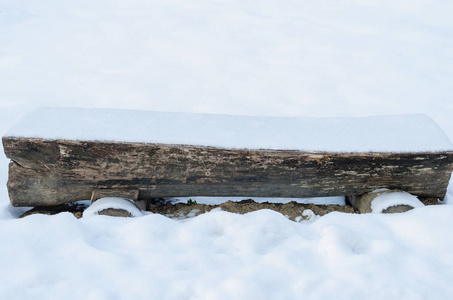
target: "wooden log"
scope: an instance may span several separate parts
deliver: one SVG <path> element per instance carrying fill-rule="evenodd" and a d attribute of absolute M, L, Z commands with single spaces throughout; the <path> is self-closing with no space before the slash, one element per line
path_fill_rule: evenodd
<path fill-rule="evenodd" d="M 135 189 L 136 190 L 120 189 L 94 189 L 92 192 L 91 199 L 89 199 L 93 202 L 102 198 L 113 197 L 117 197 L 124 198 L 130 200 L 134 202 L 138 200 L 139 190 Z"/>
<path fill-rule="evenodd" d="M 61 140 L 51 140 L 31 138 L 2 137 L 6 156 L 10 159 L 8 189 L 11 202 L 14 206 L 32 206 L 55 205 L 90 198 L 94 189 L 120 189 L 139 190 L 138 199 L 184 196 L 239 196 L 262 197 L 311 197 L 361 195 L 380 188 L 403 190 L 415 195 L 443 198 L 453 169 L 453 152 L 395 153 L 337 153 L 276 150 L 236 150 L 210 147 L 140 143 L 131 143 Z"/>
<path fill-rule="evenodd" d="M 128 189 L 121 189 L 117 188 L 113 189 L 107 189 L 94 189 L 91 196 L 91 201 L 94 202 L 102 198 L 106 198 L 115 197 L 126 199 L 132 203 L 141 210 L 146 210 L 147 205 L 147 201 L 144 199 L 139 200 L 138 198 L 139 194 L 139 190 L 137 189 L 132 190 Z"/>
<path fill-rule="evenodd" d="M 402 191 L 390 190 L 384 190 L 379 192 L 375 191 L 361 196 L 353 195 L 347 197 L 347 201 L 359 212 L 363 214 L 372 212 L 372 201 L 379 195 L 384 193 L 391 193 L 400 192 Z M 393 205 L 382 211 L 382 213 L 400 213 L 408 211 L 415 207 L 410 205 L 402 204 L 396 200 L 397 202 Z"/>

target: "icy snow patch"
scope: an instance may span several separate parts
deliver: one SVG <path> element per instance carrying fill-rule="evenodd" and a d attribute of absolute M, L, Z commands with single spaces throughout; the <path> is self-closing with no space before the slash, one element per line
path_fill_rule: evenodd
<path fill-rule="evenodd" d="M 130 213 L 134 217 L 139 217 L 145 215 L 145 214 L 132 203 L 130 201 L 123 198 L 113 197 L 105 197 L 107 198 L 102 198 L 92 203 L 83 213 L 83 217 L 89 217 L 94 215 L 98 215 L 98 213 L 106 209 L 121 209 L 126 211 Z"/>
<path fill-rule="evenodd" d="M 41 108 L 31 113 L 8 132 L 5 136 L 56 139 L 65 139 L 89 141 L 143 142 L 152 143 L 207 146 L 236 149 L 282 149 L 308 151 L 351 152 L 409 152 L 453 150 L 453 145 L 447 136 L 431 118 L 423 114 L 364 117 L 360 118 L 317 118 L 295 117 L 268 117 L 221 115 L 105 109 L 55 108 Z"/>
<path fill-rule="evenodd" d="M 415 196 L 403 191 L 399 192 L 383 193 L 379 195 L 372 201 L 371 205 L 372 213 L 380 213 L 385 210 L 392 206 L 405 205 L 410 206 L 416 208 L 425 206 L 416 196 Z"/>

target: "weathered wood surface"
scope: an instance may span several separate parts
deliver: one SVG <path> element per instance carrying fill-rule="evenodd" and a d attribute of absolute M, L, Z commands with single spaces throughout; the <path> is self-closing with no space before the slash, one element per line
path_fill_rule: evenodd
<path fill-rule="evenodd" d="M 316 197 L 350 195 L 361 195 L 379 188 L 400 189 L 416 195 L 443 198 L 453 169 L 453 152 L 423 153 L 331 153 L 276 150 L 236 150 L 191 146 L 133 143 L 91 142 L 4 137 L 3 143 L 6 156 L 10 159 L 8 189 L 12 204 L 16 206 L 32 206 L 53 205 L 90 198 L 94 189 L 139 189 L 139 199 L 159 197 L 186 196 Z"/>

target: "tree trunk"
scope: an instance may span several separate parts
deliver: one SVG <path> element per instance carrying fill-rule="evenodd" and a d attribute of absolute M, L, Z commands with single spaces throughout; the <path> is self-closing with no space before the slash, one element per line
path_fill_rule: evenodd
<path fill-rule="evenodd" d="M 238 150 L 193 146 L 135 143 L 93 142 L 4 137 L 3 143 L 6 156 L 10 159 L 8 189 L 11 202 L 15 206 L 33 206 L 54 205 L 91 198 L 93 190 L 104 189 L 138 190 L 138 199 L 183 196 L 238 196 L 261 197 L 311 197 L 361 195 L 380 188 L 403 190 L 415 195 L 443 198 L 453 169 L 453 152 L 417 153 L 335 153 L 276 150 Z"/>

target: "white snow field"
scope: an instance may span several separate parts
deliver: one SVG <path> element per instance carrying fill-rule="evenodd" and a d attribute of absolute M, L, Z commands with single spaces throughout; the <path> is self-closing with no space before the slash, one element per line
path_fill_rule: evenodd
<path fill-rule="evenodd" d="M 170 0 L 64 1 L 48 0 L 31 2 L 0 0 L 0 134 L 4 134 L 24 115 L 37 107 L 80 107 L 249 116 L 355 118 L 394 115 L 394 120 L 406 126 L 405 116 L 426 114 L 453 139 L 453 17 L 453 2 L 436 0 L 243 1 L 174 1 Z M 419 207 L 407 213 L 394 215 L 372 214 L 357 215 L 334 213 L 308 221 L 294 222 L 275 212 L 264 209 L 244 216 L 217 210 L 188 220 L 176 220 L 152 214 L 134 218 L 116 218 L 94 215 L 79 220 L 67 212 L 55 216 L 35 215 L 20 219 L 16 218 L 27 208 L 11 208 L 6 189 L 8 161 L 0 150 L 0 299 L 368 299 L 453 299 L 453 188 L 451 184 L 444 205 Z M 387 149 L 391 145 L 370 130 L 370 137 Z M 231 139 L 221 142 L 230 143 L 242 129 L 231 124 Z M 148 122 L 136 117 L 137 134 Z M 426 129 L 423 121 L 415 127 L 408 126 L 416 131 Z M 103 128 L 115 128 L 118 124 L 111 120 Z M 62 128 L 50 128 L 48 134 L 55 134 Z M 163 125 L 172 126 L 172 120 Z"/>

